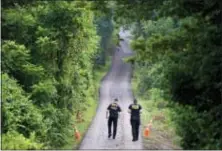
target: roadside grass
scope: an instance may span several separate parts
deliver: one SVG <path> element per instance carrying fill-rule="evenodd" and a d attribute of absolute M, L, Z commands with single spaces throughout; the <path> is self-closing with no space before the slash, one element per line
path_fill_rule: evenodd
<path fill-rule="evenodd" d="M 172 110 L 168 105 L 167 101 L 160 97 L 160 91 L 157 89 L 152 89 L 144 96 L 146 97 L 137 96 L 139 102 L 142 106 L 143 107 L 142 118 L 142 123 L 141 127 L 143 138 L 143 143 L 144 149 L 182 149 L 179 147 L 180 137 L 175 133 L 176 127 L 175 129 L 175 124 L 171 118 L 170 114 L 172 113 Z M 152 125 L 149 136 L 145 137 L 143 133 L 144 133 L 145 127 L 150 121 L 152 118 L 153 120 Z M 135 94 L 136 94 L 137 84 L 138 86 L 138 81 L 135 75 L 132 81 L 132 88 Z"/>
<path fill-rule="evenodd" d="M 94 87 L 92 87 L 91 94 L 92 97 L 90 97 L 88 98 L 86 108 L 82 116 L 84 120 L 83 122 L 75 123 L 77 128 L 81 135 L 81 139 L 79 141 L 75 139 L 74 132 L 74 128 L 71 130 L 69 131 L 73 133 L 72 134 L 70 137 L 70 138 L 67 143 L 62 149 L 78 149 L 80 144 L 92 121 L 96 113 L 97 106 L 98 106 L 99 93 L 100 84 L 103 77 L 105 76 L 109 69 L 111 64 L 111 56 L 108 56 L 107 59 L 105 66 L 103 66 L 101 65 L 96 68 L 94 74 Z M 73 120 L 76 121 L 76 116 L 73 116 Z"/>

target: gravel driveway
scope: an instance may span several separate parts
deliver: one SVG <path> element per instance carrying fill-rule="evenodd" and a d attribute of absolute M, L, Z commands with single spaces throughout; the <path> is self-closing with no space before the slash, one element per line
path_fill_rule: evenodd
<path fill-rule="evenodd" d="M 120 51 L 116 51 L 113 56 L 112 61 L 112 65 L 110 70 L 104 78 L 101 83 L 99 105 L 97 109 L 97 112 L 84 138 L 80 145 L 80 149 L 142 149 L 142 139 L 141 134 L 137 142 L 132 142 L 131 128 L 130 121 L 130 116 L 127 111 L 128 111 L 128 107 L 132 102 L 133 98 L 130 81 L 132 72 L 131 65 L 122 61 L 122 57 L 127 56 L 132 53 L 126 41 L 120 41 Z M 106 116 L 106 112 L 107 106 L 117 97 L 119 100 L 119 104 L 123 110 L 118 121 L 117 132 L 116 139 L 108 138 L 108 129 Z"/>

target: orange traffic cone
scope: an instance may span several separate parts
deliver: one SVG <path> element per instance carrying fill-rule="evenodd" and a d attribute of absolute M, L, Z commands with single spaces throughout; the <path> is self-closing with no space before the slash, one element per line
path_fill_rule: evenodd
<path fill-rule="evenodd" d="M 75 131 L 74 135 L 76 140 L 79 141 L 81 137 L 81 135 L 79 131 L 78 131 L 76 127 L 74 127 Z"/>
<path fill-rule="evenodd" d="M 147 128 L 145 128 L 144 132 L 144 136 L 147 137 L 148 137 L 150 133 L 150 130 L 147 126 Z"/>
<path fill-rule="evenodd" d="M 144 137 L 148 137 L 150 135 L 152 124 L 152 119 L 146 127 L 144 131 Z"/>

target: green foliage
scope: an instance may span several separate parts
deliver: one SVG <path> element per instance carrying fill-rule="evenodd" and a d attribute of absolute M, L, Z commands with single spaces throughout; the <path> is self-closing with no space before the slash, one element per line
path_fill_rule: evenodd
<path fill-rule="evenodd" d="M 11 132 L 7 132 L 7 133 L 2 135 L 2 143 L 3 141 L 2 148 L 4 150 L 11 150 L 9 149 L 18 150 L 23 150 L 27 149 L 32 150 L 41 149 L 45 149 L 41 143 L 38 143 L 36 142 L 35 133 L 31 133 L 31 135 L 29 139 L 28 139 L 21 134 L 18 134 L 20 133 L 13 131 L 9 131 Z"/>
<path fill-rule="evenodd" d="M 41 122 L 43 118 L 39 109 L 34 106 L 31 101 L 27 95 L 14 79 L 11 79 L 7 74 L 3 74 L 2 77 L 3 85 L 2 89 L 4 93 L 3 93 L 2 97 L 3 125 L 3 131 L 5 132 L 9 131 L 16 130 L 20 132 L 24 132 L 22 133 L 27 136 L 34 130 L 37 130 L 39 134 L 40 132 L 41 134 L 41 129 L 43 125 L 42 126 Z M 30 125 L 27 128 L 26 125 Z"/>
<path fill-rule="evenodd" d="M 109 12 L 105 12 L 108 14 L 104 16 L 104 15 L 100 17 L 97 17 L 96 22 L 98 35 L 102 36 L 101 37 L 100 44 L 100 49 L 101 47 L 99 54 L 98 52 L 98 56 L 97 61 L 96 59 L 97 64 L 103 64 L 104 66 L 105 62 L 106 58 L 105 58 L 107 54 L 104 52 L 108 52 L 105 50 L 108 50 L 111 44 L 111 39 L 113 31 L 112 14 L 112 13 L 110 10 Z"/>
<path fill-rule="evenodd" d="M 44 143 L 39 144 L 36 141 L 39 136 L 43 136 L 45 135 L 44 130 L 45 132 L 47 124 L 43 123 L 42 124 L 43 119 L 43 115 L 41 114 L 41 110 L 34 106 L 28 96 L 23 90 L 17 83 L 14 79 L 10 78 L 7 74 L 3 74 L 2 77 L 3 86 L 2 89 L 4 93 L 3 92 L 2 99 L 2 124 L 3 140 L 2 138 L 3 145 L 3 149 L 40 149 L 42 148 Z M 35 133 L 36 135 L 33 134 Z"/>
<path fill-rule="evenodd" d="M 222 144 L 220 128 L 221 122 L 221 100 L 222 86 L 221 84 L 222 54 L 220 50 L 222 49 L 221 36 L 222 31 L 221 24 L 221 2 L 216 0 L 210 1 L 164 0 L 159 3 L 152 1 L 140 1 L 130 3 L 126 1 L 120 3 L 123 11 L 127 14 L 138 12 L 135 16 L 128 20 L 129 23 L 134 23 L 134 39 L 132 45 L 137 54 L 135 58 L 136 64 L 134 70 L 139 73 L 138 77 L 141 81 L 138 85 L 138 93 L 147 99 L 159 100 L 159 96 L 163 96 L 166 100 L 170 100 L 172 104 L 176 103 L 178 105 L 172 105 L 172 109 L 175 109 L 174 117 L 177 127 L 177 132 L 182 137 L 181 146 L 185 149 L 220 149 Z M 126 15 L 116 17 L 126 19 Z M 151 91 L 158 89 L 157 94 Z M 143 14 L 142 17 L 138 14 Z M 155 11 L 154 15 L 151 14 Z M 145 3 L 150 5 L 144 5 Z"/>
<path fill-rule="evenodd" d="M 197 148 L 210 149 L 219 149 L 221 145 L 221 137 L 220 127 L 221 123 L 220 121 L 216 122 L 215 121 L 215 114 L 217 115 L 221 112 L 220 110 L 221 106 L 218 107 L 210 112 L 204 112 L 200 114 L 200 113 L 196 112 L 194 108 L 186 106 L 175 106 L 174 104 L 174 112 L 172 113 L 172 117 L 176 124 L 177 129 L 177 133 L 181 136 L 183 136 L 182 138 L 181 145 L 185 148 L 193 149 Z M 192 135 L 193 137 L 189 136 Z"/>
<path fill-rule="evenodd" d="M 2 57 L 3 55 L 2 64 L 2 68 L 3 72 L 7 73 L 11 75 L 18 80 L 21 84 L 26 86 L 26 89 L 29 89 L 30 85 L 31 85 L 37 82 L 43 76 L 44 72 L 44 68 L 41 66 L 32 64 L 30 61 L 31 61 L 30 51 L 27 49 L 26 49 L 24 45 L 21 45 L 17 44 L 13 41 L 4 41 L 2 48 Z"/>
<path fill-rule="evenodd" d="M 24 65 L 28 63 L 28 59 L 30 59 L 29 51 L 26 49 L 24 45 L 18 45 L 13 41 L 5 41 L 2 48 L 3 61 L 2 68 L 3 71 L 8 72 L 10 72 L 6 70 L 15 70 L 15 69 L 19 70 L 19 69 L 21 70 L 23 66 Z"/>
<path fill-rule="evenodd" d="M 72 136 L 73 124 L 72 117 L 76 114 L 77 110 L 84 112 L 88 99 L 92 99 L 97 90 L 93 88 L 94 80 L 95 58 L 99 55 L 105 52 L 109 45 L 112 34 L 112 14 L 109 7 L 103 7 L 97 11 L 94 9 L 98 6 L 97 2 L 79 1 L 46 1 L 30 2 L 22 1 L 20 2 L 4 1 L 4 5 L 2 15 L 3 22 L 2 27 L 3 32 L 2 37 L 3 41 L 2 52 L 3 90 L 3 134 L 7 140 L 13 135 L 16 139 L 14 140 L 9 140 L 8 144 L 13 143 L 10 149 L 10 144 L 6 148 L 11 150 L 16 143 L 23 145 L 19 148 L 26 149 L 41 149 L 41 143 L 48 148 L 62 148 Z M 35 139 L 30 139 L 31 132 L 35 132 Z M 102 14 L 102 8 L 108 12 Z M 100 12 L 99 18 L 94 16 Z M 21 138 L 20 143 L 17 139 Z M 102 49 L 100 49 L 100 41 Z M 35 145 L 30 147 L 30 144 Z"/>

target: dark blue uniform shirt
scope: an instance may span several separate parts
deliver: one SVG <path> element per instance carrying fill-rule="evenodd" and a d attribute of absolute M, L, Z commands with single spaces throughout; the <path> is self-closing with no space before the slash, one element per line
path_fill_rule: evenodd
<path fill-rule="evenodd" d="M 121 109 L 117 103 L 113 103 L 108 106 L 107 110 L 109 110 L 109 114 L 110 116 L 108 117 L 113 118 L 118 118 L 118 112 L 121 112 Z"/>
<path fill-rule="evenodd" d="M 137 104 L 131 104 L 129 107 L 129 108 L 131 111 L 131 120 L 140 120 L 140 110 L 142 109 L 141 105 Z"/>

